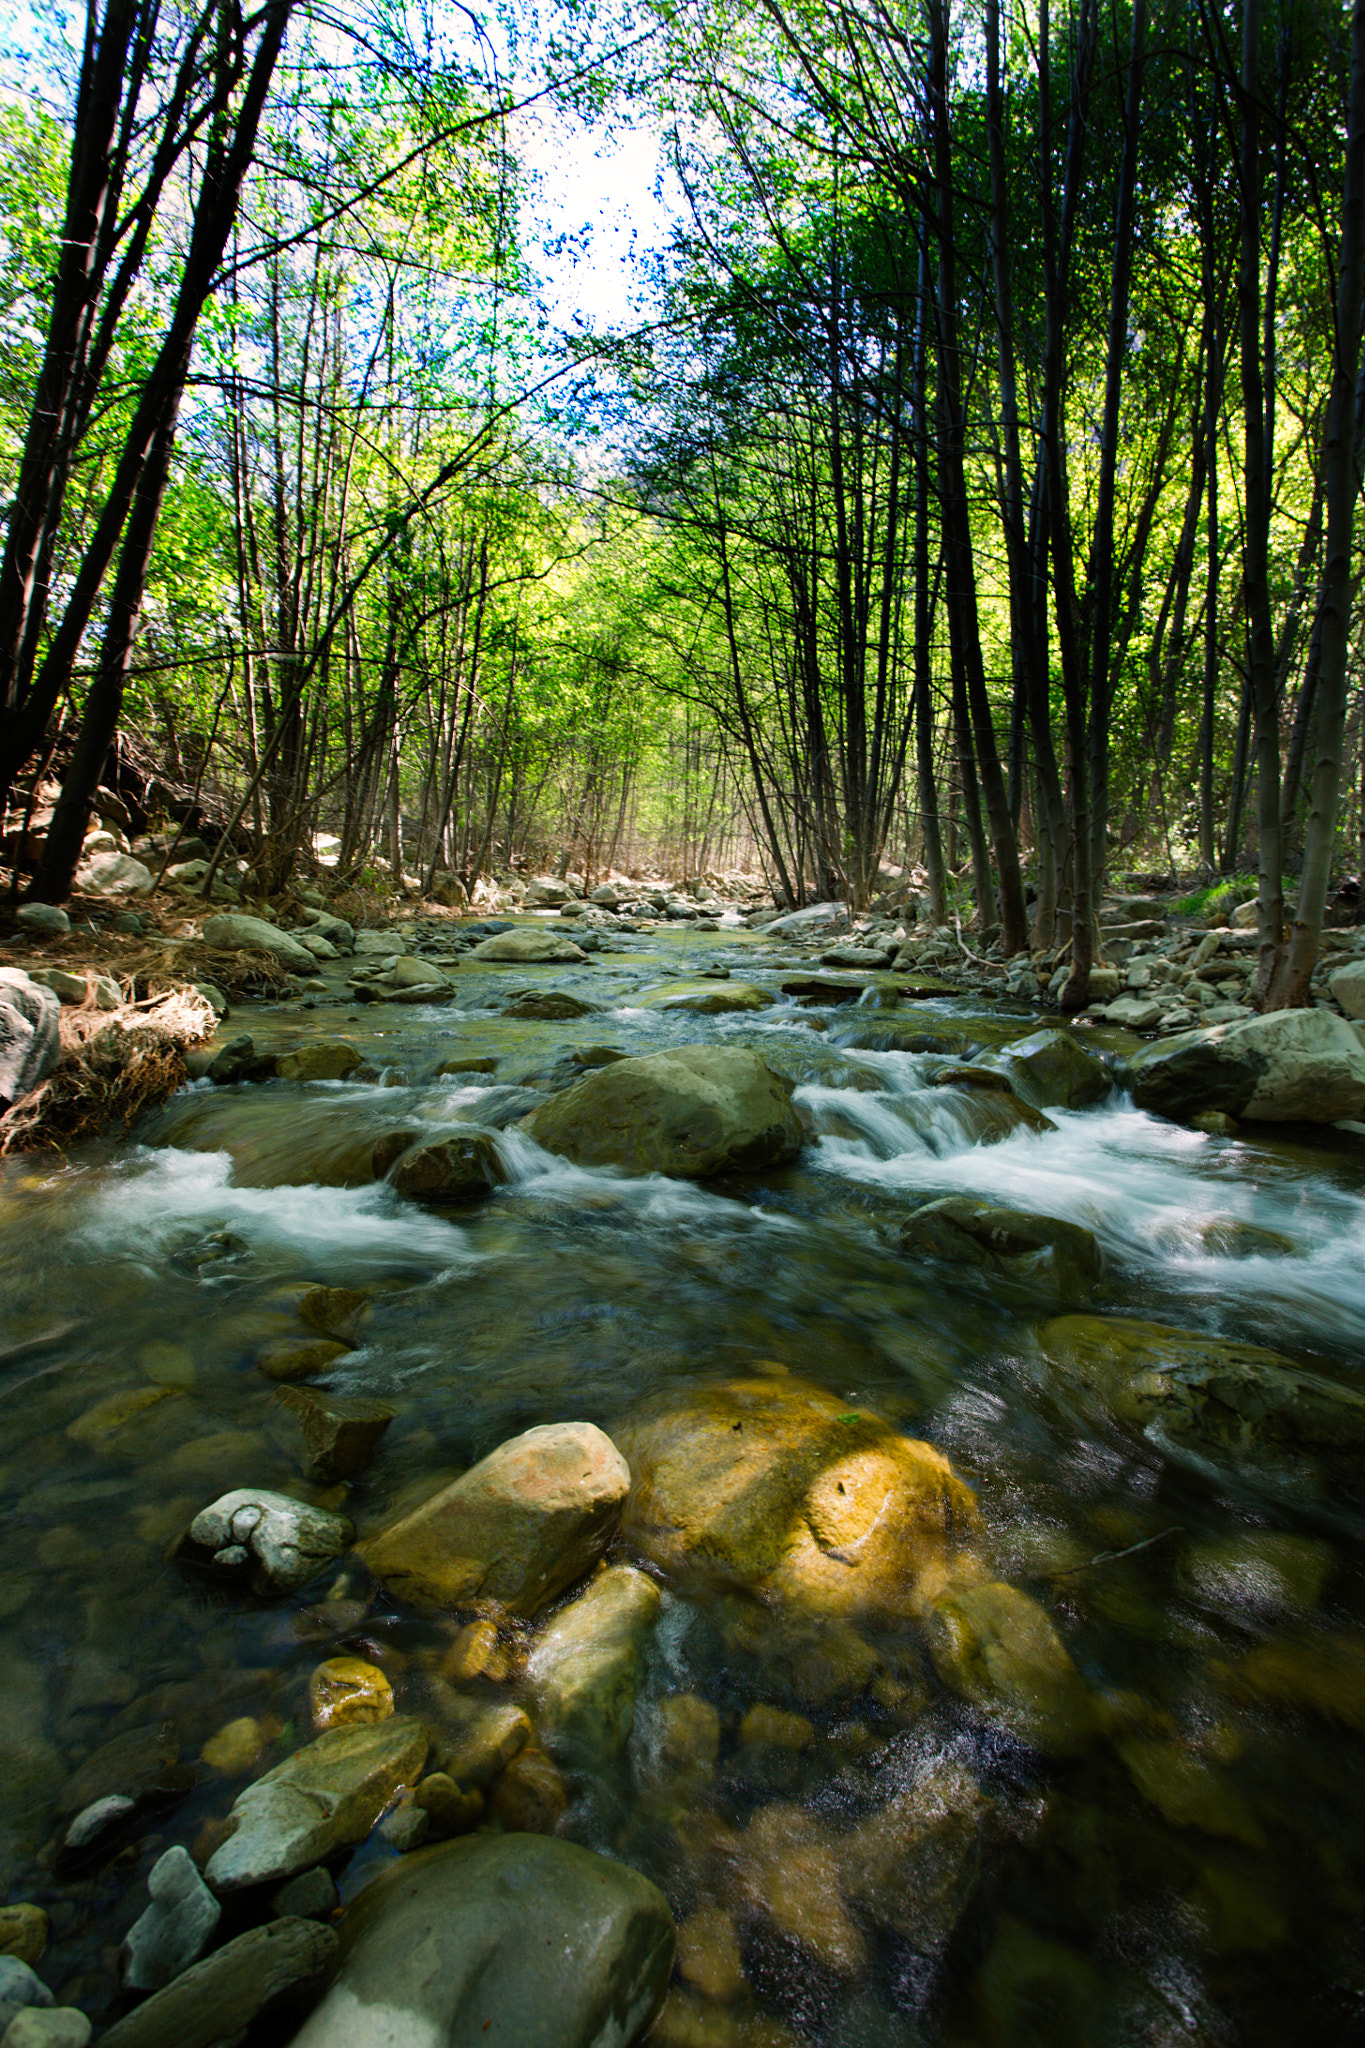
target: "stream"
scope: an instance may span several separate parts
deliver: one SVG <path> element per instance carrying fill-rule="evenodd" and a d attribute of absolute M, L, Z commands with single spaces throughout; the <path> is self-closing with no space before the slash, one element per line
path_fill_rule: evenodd
<path fill-rule="evenodd" d="M 169 1844 L 203 1845 L 244 1781 L 194 1762 L 223 1724 L 254 1716 L 276 1761 L 309 1737 L 308 1678 L 320 1659 L 349 1650 L 383 1666 L 402 1712 L 423 1713 L 450 1634 L 367 1587 L 356 1565 L 273 1602 L 205 1583 L 169 1556 L 197 1510 L 230 1488 L 267 1486 L 342 1506 L 364 1536 L 530 1425 L 583 1418 L 608 1431 L 659 1392 L 780 1367 L 938 1447 L 977 1495 L 993 1572 L 1039 1601 L 1095 1693 L 1141 1703 L 1146 1725 L 1215 1798 L 1140 1780 L 1111 1742 L 1053 1761 L 973 1715 L 907 1635 L 897 1683 L 804 1698 L 727 1634 L 719 1600 L 669 1589 L 643 1664 L 630 1742 L 575 1782 L 561 1833 L 643 1869 L 683 1921 L 708 1904 L 734 1908 L 744 1977 L 727 1998 L 684 1983 L 668 2040 L 710 2048 L 1046 2048 L 1359 2042 L 1365 2031 L 1365 1524 L 1349 1469 L 1275 1453 L 1228 1462 L 1127 1426 L 1059 1385 L 1036 1340 L 1055 1299 L 901 1251 L 897 1227 L 922 1201 L 948 1193 L 989 1197 L 1093 1230 L 1105 1267 L 1090 1313 L 1134 1317 L 1267 1347 L 1358 1386 L 1365 1347 L 1365 1136 L 1338 1129 L 1214 1137 L 1142 1114 L 1120 1093 L 997 1138 L 989 1092 L 952 1084 L 952 1069 L 1052 1021 L 1023 1004 L 965 998 L 801 1005 L 710 1016 L 656 1007 L 674 989 L 726 985 L 718 969 L 778 990 L 790 956 L 760 932 L 616 933 L 585 965 L 459 966 L 449 1004 L 352 1003 L 336 961 L 325 1000 L 236 1007 L 219 1032 L 277 1050 L 341 1035 L 362 1054 L 370 1080 L 187 1087 L 125 1142 L 0 1162 L 0 1474 L 5 1713 L 0 1722 L 0 1853 L 6 1898 L 37 1901 L 53 1918 L 42 1978 L 97 2019 L 118 2009 L 117 1943 L 146 1903 L 145 1872 Z M 713 1040 L 751 1047 L 791 1081 L 812 1137 L 794 1163 L 760 1176 L 690 1183 L 580 1168 L 543 1152 L 505 1119 L 578 1048 L 640 1053 Z M 755 1842 L 756 1816 L 784 1815 L 777 1862 L 845 1841 L 889 1800 L 950 1768 L 971 1774 L 984 1813 L 962 1902 L 934 1939 L 850 1905 L 857 1947 L 842 1955 L 752 1907 L 756 1849 L 727 1896 L 695 1821 Z M 372 1463 L 348 1489 L 307 1489 L 256 1353 L 296 1325 L 301 1288 L 373 1289 L 374 1316 L 323 1383 L 397 1411 Z M 487 1202 L 458 1210 L 423 1209 L 356 1175 L 353 1160 L 384 1132 L 457 1129 L 492 1122 L 506 1179 Z M 71 1873 L 54 1865 L 64 1822 L 156 1753 L 191 1765 L 177 1798 L 110 1862 Z M 718 1755 L 670 1788 L 665 1703 L 681 1695 L 708 1700 L 720 1715 Z M 509 998 L 553 986 L 599 1006 L 567 1022 L 504 1018 Z M 740 1739 L 755 1699 L 806 1720 L 799 1743 Z M 375 1840 L 356 1851 L 342 1897 L 392 1852 Z M 496 1067 L 436 1075 L 451 1060 Z"/>

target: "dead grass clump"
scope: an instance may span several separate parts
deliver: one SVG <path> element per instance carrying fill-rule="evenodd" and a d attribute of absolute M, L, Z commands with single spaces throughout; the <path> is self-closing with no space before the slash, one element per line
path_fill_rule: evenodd
<path fill-rule="evenodd" d="M 0 1116 L 0 1154 L 62 1148 L 83 1140 L 128 1129 L 143 1113 L 167 1099 L 186 1081 L 184 1050 L 210 1036 L 216 1023 L 211 1004 L 190 987 L 176 987 L 145 1001 L 126 1004 L 115 1011 L 101 1010 L 94 1001 L 62 1009 L 59 1026 L 62 1049 L 60 1061 L 48 1080 Z"/>

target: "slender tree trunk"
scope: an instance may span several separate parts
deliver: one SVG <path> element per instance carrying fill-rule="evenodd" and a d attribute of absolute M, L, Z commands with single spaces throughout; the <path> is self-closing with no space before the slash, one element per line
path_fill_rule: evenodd
<path fill-rule="evenodd" d="M 1252 711 L 1257 797 L 1259 890 L 1256 1001 L 1264 1003 L 1281 959 L 1284 913 L 1282 880 L 1281 773 L 1274 649 L 1269 588 L 1270 481 L 1267 469 L 1266 397 L 1262 353 L 1261 206 L 1259 85 L 1260 0 L 1243 0 L 1238 297 L 1241 377 L 1244 430 L 1244 487 L 1243 584 L 1247 618 L 1248 692 Z"/>
<path fill-rule="evenodd" d="M 1090 709 L 1091 873 L 1093 886 L 1101 888 L 1108 858 L 1109 754 L 1114 668 L 1110 639 L 1113 616 L 1114 520 L 1118 460 L 1119 416 L 1124 364 L 1129 350 L 1128 325 L 1143 71 L 1145 62 L 1146 0 L 1132 0 L 1131 41 L 1124 115 L 1124 132 L 1116 216 L 1106 360 L 1106 387 L 1101 429 L 1098 492 L 1090 559 Z"/>
<path fill-rule="evenodd" d="M 1356 0 L 1352 10 L 1350 94 L 1337 290 L 1333 369 L 1323 461 L 1327 507 L 1327 535 L 1320 604 L 1320 654 L 1317 690 L 1317 749 L 1310 794 L 1303 869 L 1289 945 L 1268 995 L 1268 1007 L 1281 1008 L 1309 1003 L 1333 855 L 1343 759 L 1349 641 L 1353 592 L 1353 529 L 1359 482 L 1354 457 L 1356 384 L 1360 372 L 1362 296 L 1365 291 L 1365 0 Z"/>
<path fill-rule="evenodd" d="M 930 95 L 933 117 L 939 268 L 937 301 L 939 410 L 942 423 L 941 476 L 944 534 L 949 566 L 948 605 L 956 617 L 960 660 L 975 740 L 976 763 L 989 822 L 999 888 L 1001 951 L 1007 957 L 1028 947 L 1028 927 L 1017 841 L 996 740 L 982 656 L 964 455 L 966 427 L 962 385 L 957 297 L 952 148 L 948 86 L 948 25 L 946 0 L 930 0 Z M 989 921 L 989 899 L 978 899 L 978 911 L 984 925 Z"/>

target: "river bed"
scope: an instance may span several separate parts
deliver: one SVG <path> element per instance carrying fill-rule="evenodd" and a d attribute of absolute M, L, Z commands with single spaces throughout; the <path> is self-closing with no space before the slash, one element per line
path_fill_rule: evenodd
<path fill-rule="evenodd" d="M 365 1585 L 358 1568 L 272 1603 L 206 1585 L 168 1557 L 177 1535 L 215 1495 L 247 1484 L 306 1492 L 257 1352 L 292 1328 L 304 1286 L 375 1290 L 374 1316 L 325 1384 L 396 1409 L 373 1465 L 347 1490 L 326 1494 L 365 1534 L 531 1424 L 583 1418 L 607 1430 L 663 1390 L 782 1368 L 938 1447 L 977 1494 L 994 1572 L 1039 1600 L 1097 1695 L 1140 1702 L 1144 1728 L 1203 1790 L 1147 1780 L 1110 1742 L 1061 1763 L 986 1724 L 943 1686 L 908 1630 L 895 1683 L 814 1699 L 732 1634 L 702 1591 L 666 1591 L 624 1753 L 577 1777 L 562 1832 L 645 1870 L 686 1923 L 707 1905 L 733 1911 L 743 1975 L 720 1998 L 683 1983 L 673 2022 L 704 2048 L 909 2048 L 1357 2042 L 1365 2031 L 1365 1601 L 1360 1490 L 1348 1466 L 1273 1454 L 1227 1462 L 1126 1427 L 1060 1387 L 1036 1338 L 1055 1301 L 903 1253 L 896 1227 L 927 1196 L 981 1194 L 1090 1228 L 1106 1262 L 1092 1308 L 1265 1346 L 1359 1386 L 1365 1323 L 1365 1140 L 1338 1129 L 1213 1137 L 1141 1114 L 1121 1093 L 994 1141 L 980 1091 L 939 1083 L 945 1071 L 1046 1021 L 1023 1006 L 966 999 L 799 1006 L 709 1017 L 655 1006 L 714 967 L 778 989 L 781 951 L 758 934 L 665 931 L 615 939 L 585 966 L 459 967 L 452 1004 L 352 1006 L 336 971 L 334 1000 L 237 1009 L 221 1030 L 275 1049 L 341 1035 L 367 1060 L 371 1080 L 186 1089 L 125 1143 L 0 1163 L 0 1451 L 6 1711 L 0 1737 L 0 1851 L 7 1897 L 44 1904 L 54 1932 L 40 1972 L 60 1998 L 97 2016 L 117 2009 L 117 1943 L 145 1903 L 145 1871 L 169 1843 L 202 1844 L 244 1780 L 206 1768 L 117 1858 L 72 1877 L 53 1868 L 63 1820 L 153 1751 L 190 1765 L 224 1722 L 254 1716 L 271 1745 L 259 1769 L 308 1738 L 308 1677 L 320 1658 L 350 1649 L 384 1666 L 402 1710 L 422 1714 L 449 1635 Z M 483 1205 L 442 1212 L 402 1203 L 385 1184 L 346 1185 L 356 1153 L 385 1131 L 458 1128 L 591 1045 L 631 1054 L 715 1039 L 750 1046 L 794 1082 L 812 1137 L 794 1164 L 764 1175 L 695 1184 L 569 1166 L 509 1127 L 497 1139 L 507 1179 Z M 963 1898 L 947 1926 L 847 1907 L 844 1945 L 753 1905 L 766 1868 L 834 1868 L 868 1818 L 949 1767 L 970 1775 L 983 1817 Z M 716 1757 L 670 1788 L 664 1704 L 682 1695 L 711 1702 L 721 1731 Z M 499 1011 L 516 993 L 550 986 L 599 1006 L 571 1022 L 508 1020 Z M 797 1746 L 740 1738 L 756 1700 L 805 1720 Z M 377 1842 L 356 1851 L 352 1888 L 389 1852 Z M 449 1060 L 496 1062 L 495 1073 L 434 1073 Z"/>

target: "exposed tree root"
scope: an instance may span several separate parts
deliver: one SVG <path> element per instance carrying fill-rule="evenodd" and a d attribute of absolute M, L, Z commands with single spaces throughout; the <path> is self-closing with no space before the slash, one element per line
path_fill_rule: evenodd
<path fill-rule="evenodd" d="M 211 1035 L 216 1021 L 211 1004 L 192 988 L 178 986 L 141 1002 L 130 1002 L 110 1012 L 92 1000 L 78 1007 L 64 1007 L 59 1021 L 63 1056 L 48 1080 L 0 1116 L 0 1153 L 59 1149 L 99 1135 L 125 1130 L 145 1112 L 173 1094 L 186 1080 L 184 1049 Z"/>

